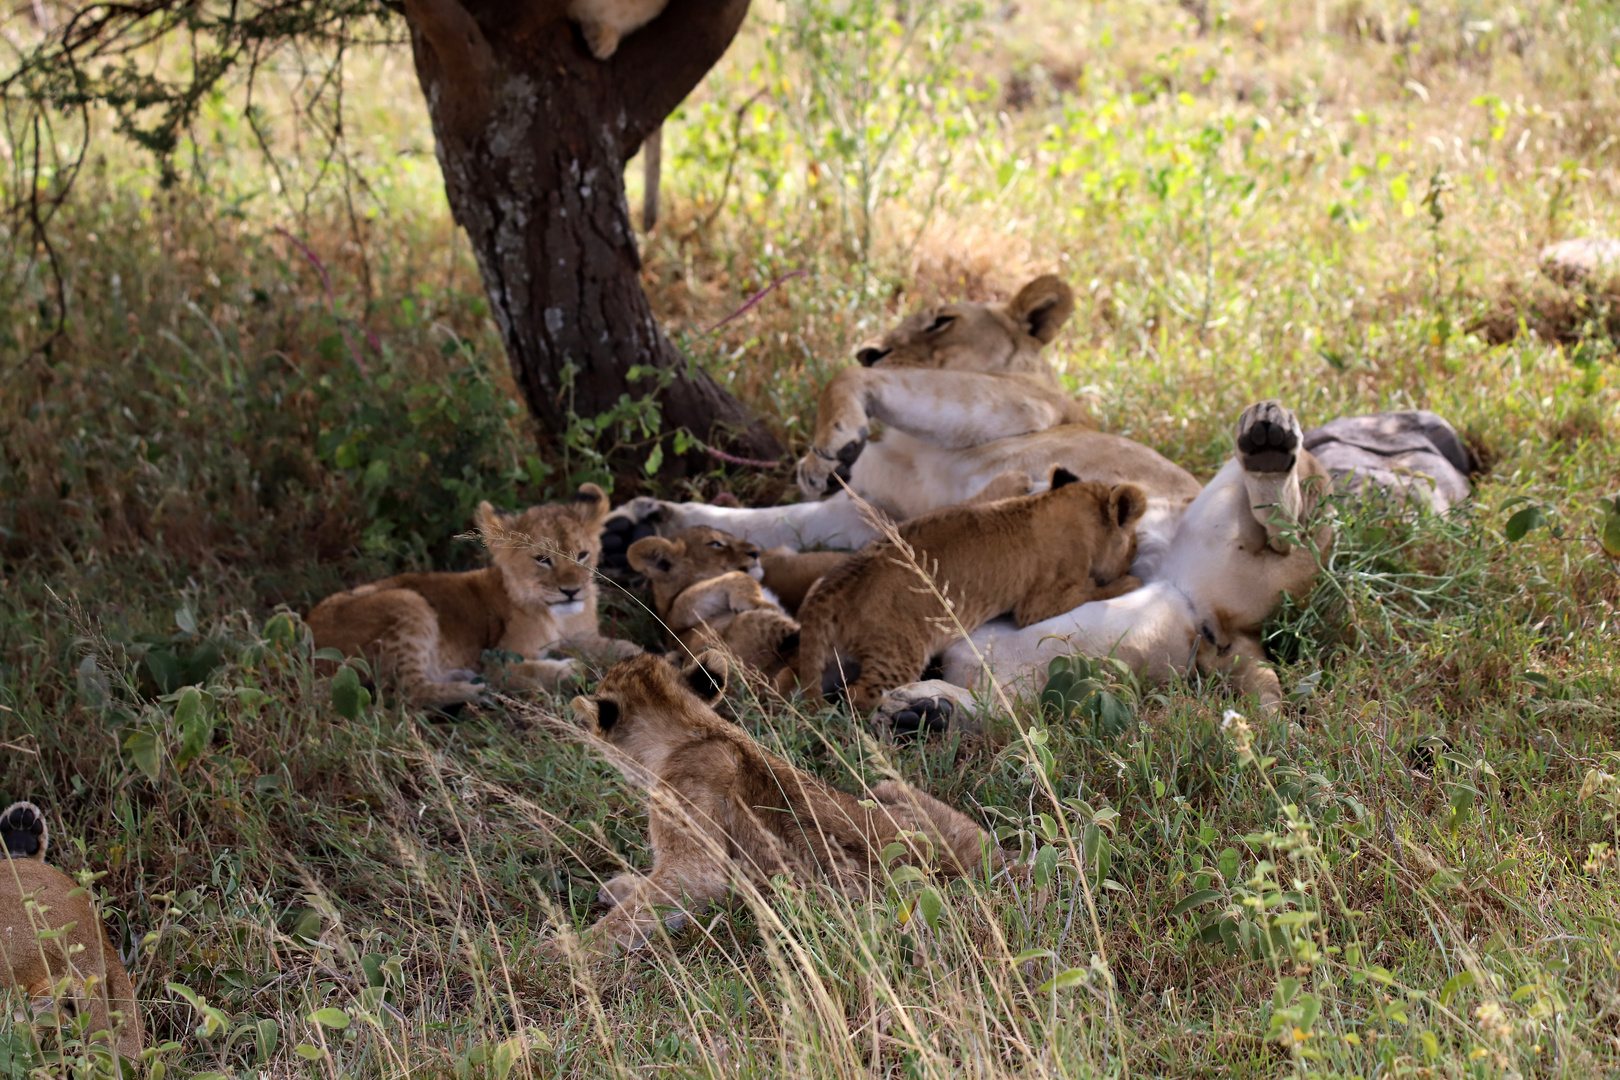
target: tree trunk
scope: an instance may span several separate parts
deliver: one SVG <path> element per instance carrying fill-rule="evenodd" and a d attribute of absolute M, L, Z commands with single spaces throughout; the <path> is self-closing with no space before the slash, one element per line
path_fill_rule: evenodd
<path fill-rule="evenodd" d="M 773 459 L 781 454 L 775 439 L 704 372 L 688 365 L 657 324 L 640 283 L 641 262 L 623 184 L 624 164 L 723 54 L 745 16 L 749 0 L 672 0 L 659 18 L 625 38 L 606 62 L 593 58 L 561 0 L 405 0 L 417 72 L 428 104 L 450 207 L 470 240 L 518 383 L 534 416 L 560 433 L 570 412 L 586 417 L 606 412 L 626 393 L 633 398 L 652 393 L 664 377 L 670 382 L 658 395 L 665 429 L 681 428 L 745 454 Z M 667 373 L 630 381 L 635 365 Z"/>

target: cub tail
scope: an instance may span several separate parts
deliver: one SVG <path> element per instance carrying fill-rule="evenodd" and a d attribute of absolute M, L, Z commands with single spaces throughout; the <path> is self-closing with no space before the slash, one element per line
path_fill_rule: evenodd
<path fill-rule="evenodd" d="M 14 859 L 30 858 L 43 861 L 47 850 L 49 837 L 45 815 L 36 805 L 26 801 L 12 803 L 0 816 L 0 837 L 4 840 L 7 857 Z"/>

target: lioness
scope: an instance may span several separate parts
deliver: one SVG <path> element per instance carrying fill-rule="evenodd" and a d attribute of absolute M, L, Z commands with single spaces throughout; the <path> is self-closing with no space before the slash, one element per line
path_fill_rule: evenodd
<path fill-rule="evenodd" d="M 616 52 L 621 38 L 640 28 L 658 16 L 667 4 L 667 0 L 570 0 L 567 12 L 569 18 L 579 23 L 587 45 L 594 56 L 600 60 L 608 59 Z"/>
<path fill-rule="evenodd" d="M 1047 492 L 943 509 L 908 520 L 897 529 L 899 542 L 880 539 L 817 583 L 801 610 L 802 631 L 797 670 L 807 698 L 820 701 L 823 670 L 835 656 L 859 663 L 859 675 L 847 691 L 858 713 L 870 713 L 885 692 L 920 678 L 930 659 L 956 639 L 1007 612 L 1021 628 L 1065 612 L 1090 600 L 1120 596 L 1141 585 L 1129 572 L 1137 547 L 1135 527 L 1146 508 L 1146 496 L 1138 486 L 1082 482 L 1062 467 L 1053 469 Z"/>
<path fill-rule="evenodd" d="M 1132 571 L 1147 587 L 1117 598 L 1094 602 L 1024 630 L 996 621 L 981 629 L 975 640 L 995 639 L 988 673 L 965 643 L 946 653 L 947 676 L 961 688 L 992 674 L 1003 683 L 1031 676 L 1057 651 L 1118 652 L 1155 679 L 1197 667 L 1230 670 L 1237 689 L 1274 708 L 1282 699 L 1275 673 L 1265 666 L 1258 628 L 1285 596 L 1307 591 L 1319 569 L 1318 552 L 1332 540 L 1329 526 L 1312 520 L 1317 501 L 1329 490 L 1329 476 L 1301 445 L 1301 428 L 1293 413 L 1272 400 L 1248 407 L 1238 420 L 1235 455 L 1206 486 L 1153 450 L 1128 439 L 1095 431 L 1039 353 L 1074 309 L 1069 286 L 1051 275 L 1031 282 L 1008 304 L 949 303 L 912 317 L 857 352 L 858 365 L 838 371 L 821 395 L 813 447 L 799 462 L 798 481 L 809 502 L 750 510 L 636 499 L 615 511 L 606 524 L 615 550 L 622 553 L 626 536 L 708 525 L 768 546 L 784 544 L 860 546 L 878 535 L 851 493 L 898 521 L 963 501 L 1009 470 L 1040 476 L 1059 464 L 1085 481 L 1138 484 L 1147 494 L 1149 507 L 1137 526 L 1138 550 Z M 879 441 L 869 437 L 873 420 L 886 427 Z"/>
<path fill-rule="evenodd" d="M 365 655 L 381 673 L 396 676 L 410 702 L 431 709 L 479 700 L 484 688 L 474 681 L 486 650 L 500 649 L 523 658 L 504 669 L 504 686 L 513 689 L 554 689 L 579 671 L 577 660 L 548 657 L 548 651 L 563 647 L 619 658 L 641 652 L 633 643 L 602 637 L 598 626 L 595 566 L 600 554 L 600 527 L 610 505 L 600 486 L 583 484 L 572 502 L 531 507 L 519 515 L 498 514 L 487 501 L 479 505 L 475 523 L 493 564 L 475 571 L 403 574 L 325 598 L 306 617 L 318 648 L 334 647 L 347 655 Z"/>
<path fill-rule="evenodd" d="M 759 584 L 764 575 L 757 546 L 714 529 L 698 528 L 683 531 L 670 538 L 648 537 L 633 543 L 626 554 L 631 567 L 646 576 L 653 586 L 655 610 L 672 640 L 688 658 L 715 647 L 729 652 L 749 667 L 770 674 L 780 666 L 782 646 L 799 632 L 799 624 L 785 612 L 775 596 Z"/>
<path fill-rule="evenodd" d="M 0 868 L 0 954 L 8 983 L 36 1001 L 55 1000 L 57 1021 L 64 1028 L 81 1007 L 89 1011 L 88 1035 L 106 1041 L 121 1056 L 138 1062 L 144 1042 L 142 1018 L 128 974 L 107 937 L 88 891 L 61 871 L 44 863 L 50 835 L 43 813 L 32 803 L 17 801 L 0 814 L 0 838 L 4 841 L 7 861 Z"/>
<path fill-rule="evenodd" d="M 877 784 L 866 801 L 834 788 L 762 749 L 743 729 L 722 719 L 710 706 L 723 692 L 728 670 L 723 656 L 709 651 L 679 671 L 663 659 L 648 655 L 625 660 L 608 672 L 593 698 L 575 697 L 572 708 L 587 736 L 634 784 L 646 788 L 650 797 L 649 836 L 655 857 L 649 874 L 621 874 L 605 884 L 600 898 L 615 907 L 586 933 L 586 946 L 599 953 L 643 945 L 661 919 L 656 907 L 675 910 L 664 916 L 665 926 L 676 931 L 707 905 L 727 893 L 738 875 L 758 883 L 790 870 L 808 881 L 824 876 L 845 895 L 865 895 L 882 870 L 884 848 L 898 840 L 907 846 L 906 862 L 926 869 L 934 852 L 942 875 L 958 876 L 1003 859 L 992 838 L 962 814 L 902 782 Z"/>

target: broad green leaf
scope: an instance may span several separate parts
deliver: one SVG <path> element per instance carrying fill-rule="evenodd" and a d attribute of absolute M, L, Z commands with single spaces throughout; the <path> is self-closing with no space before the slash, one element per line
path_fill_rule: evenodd
<path fill-rule="evenodd" d="M 1609 510 L 1605 518 L 1601 534 L 1601 545 L 1606 554 L 1612 558 L 1620 559 L 1620 500 L 1617 500 L 1616 506 Z"/>
<path fill-rule="evenodd" d="M 294 1053 L 307 1060 L 314 1061 L 322 1058 L 322 1051 L 317 1047 L 307 1043 L 297 1045 L 294 1049 Z"/>
<path fill-rule="evenodd" d="M 899 885 L 914 881 L 924 880 L 925 874 L 918 868 L 911 865 L 902 865 L 891 872 L 890 879 L 893 884 Z"/>
<path fill-rule="evenodd" d="M 1298 1027 L 1309 1034 L 1320 1011 L 1320 999 L 1314 995 L 1307 993 L 1300 996 L 1299 1015 Z"/>
<path fill-rule="evenodd" d="M 287 646 L 293 645 L 297 639 L 297 634 L 293 619 L 287 612 L 281 612 L 271 617 L 264 625 L 263 632 L 266 639 L 278 645 Z"/>
<path fill-rule="evenodd" d="M 360 962 L 369 986 L 378 987 L 385 985 L 385 978 L 384 969 L 385 959 L 381 954 L 371 953 L 363 956 Z"/>
<path fill-rule="evenodd" d="M 1038 987 L 1039 992 L 1047 993 L 1081 984 L 1085 982 L 1088 976 L 1088 969 L 1078 968 L 1071 968 L 1061 973 Z"/>
<path fill-rule="evenodd" d="M 130 752 L 138 768 L 155 784 L 158 780 L 161 772 L 162 744 L 158 735 L 150 730 L 138 729 L 126 738 L 124 745 Z"/>
<path fill-rule="evenodd" d="M 1475 985 L 1475 975 L 1470 971 L 1464 970 L 1449 978 L 1440 990 L 1439 1001 L 1442 1006 L 1448 1006 L 1458 991 L 1471 986 Z"/>
<path fill-rule="evenodd" d="M 201 754 L 211 740 L 213 724 L 200 691 L 195 686 L 185 688 L 181 693 L 175 709 L 176 726 L 180 734 L 180 744 L 175 756 L 175 762 L 178 769 L 182 769 Z"/>
<path fill-rule="evenodd" d="M 1426 1057 L 1432 1060 L 1439 1058 L 1440 1048 L 1436 1036 L 1428 1030 L 1418 1032 Z"/>
<path fill-rule="evenodd" d="M 195 615 L 188 607 L 182 606 L 174 612 L 175 623 L 180 630 L 189 635 L 194 635 L 197 631 L 197 624 Z"/>
<path fill-rule="evenodd" d="M 1020 964 L 1039 958 L 1049 958 L 1055 955 L 1051 950 L 1042 948 L 1031 948 L 1023 951 L 1013 957 L 1011 963 Z"/>
<path fill-rule="evenodd" d="M 1173 917 L 1195 908 L 1219 899 L 1222 895 L 1219 891 L 1211 889 L 1205 889 L 1192 894 L 1173 906 L 1169 914 Z"/>
<path fill-rule="evenodd" d="M 1547 524 L 1547 517 L 1540 506 L 1530 506 L 1513 514 L 1506 523 L 1504 532 L 1507 540 L 1511 542 L 1518 542 L 1532 529 Z"/>
<path fill-rule="evenodd" d="M 932 929 L 937 929 L 939 919 L 943 905 L 942 896 L 933 886 L 926 886 L 919 892 L 917 899 L 917 907 L 927 925 Z"/>
<path fill-rule="evenodd" d="M 364 707 L 370 703 L 370 694 L 360 683 L 358 674 L 352 667 L 344 666 L 334 675 L 331 685 L 331 699 L 334 707 L 340 715 L 349 720 L 357 719 Z"/>
<path fill-rule="evenodd" d="M 1240 861 L 1239 853 L 1233 848 L 1227 847 L 1220 852 L 1217 861 L 1218 868 L 1224 880 L 1230 883 L 1234 880 L 1238 872 Z"/>
<path fill-rule="evenodd" d="M 266 1018 L 258 1020 L 254 1029 L 258 1061 L 261 1065 L 268 1063 L 277 1046 L 279 1038 L 279 1029 L 277 1024 L 274 1020 Z"/>
<path fill-rule="evenodd" d="M 1055 848 L 1048 845 L 1042 846 L 1037 854 L 1031 872 L 1031 883 L 1038 888 L 1046 886 L 1051 880 L 1056 868 L 1058 852 Z"/>
<path fill-rule="evenodd" d="M 308 1017 L 310 1021 L 326 1027 L 339 1030 L 347 1028 L 350 1023 L 350 1018 L 347 1012 L 338 1008 L 329 1007 L 317 1010 Z"/>

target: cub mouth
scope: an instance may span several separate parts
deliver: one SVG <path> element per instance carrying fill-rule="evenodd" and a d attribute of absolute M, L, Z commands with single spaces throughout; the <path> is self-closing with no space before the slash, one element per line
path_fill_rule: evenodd
<path fill-rule="evenodd" d="M 553 601 L 548 604 L 550 611 L 556 615 L 573 615 L 584 612 L 585 602 L 581 599 L 561 601 Z"/>
<path fill-rule="evenodd" d="M 762 581 L 764 576 L 764 571 L 762 565 L 756 560 L 747 568 L 747 572 L 750 577 L 757 581 Z"/>

